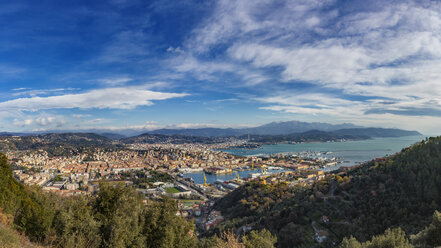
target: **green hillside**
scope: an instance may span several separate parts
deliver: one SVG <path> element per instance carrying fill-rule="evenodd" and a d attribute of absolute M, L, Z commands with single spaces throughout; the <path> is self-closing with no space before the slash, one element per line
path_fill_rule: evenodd
<path fill-rule="evenodd" d="M 327 230 L 329 237 L 321 246 L 336 246 L 345 237 L 353 236 L 361 242 L 369 240 L 372 236 L 381 234 L 388 228 L 401 227 L 408 235 L 417 233 L 430 224 L 434 212 L 441 209 L 441 138 L 431 138 L 402 151 L 402 152 L 383 161 L 373 161 L 336 176 L 330 176 L 310 187 L 290 187 L 284 184 L 272 185 L 263 185 L 259 183 L 251 183 L 242 187 L 216 202 L 216 208 L 222 211 L 227 220 L 221 225 L 220 229 L 237 228 L 243 226 L 250 226 L 254 229 L 267 228 L 273 233 L 278 235 L 278 247 L 312 246 L 319 245 L 313 238 L 314 229 Z M 330 222 L 323 223 L 323 216 L 327 217 Z"/>

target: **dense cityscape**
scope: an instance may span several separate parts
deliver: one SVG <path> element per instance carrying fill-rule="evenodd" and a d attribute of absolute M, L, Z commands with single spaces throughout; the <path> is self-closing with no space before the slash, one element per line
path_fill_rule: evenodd
<path fill-rule="evenodd" d="M 283 183 L 290 185 L 309 185 L 325 177 L 322 168 L 336 166 L 338 162 L 334 159 L 322 159 L 303 158 L 296 155 L 289 155 L 277 154 L 273 156 L 262 157 L 246 156 L 235 156 L 217 149 L 226 147 L 237 146 L 237 143 L 223 143 L 215 145 L 193 144 L 143 144 L 135 143 L 123 148 L 113 149 L 95 148 L 84 151 L 72 150 L 69 155 L 57 156 L 50 155 L 46 150 L 33 150 L 5 151 L 9 164 L 13 167 L 14 178 L 27 185 L 37 185 L 42 187 L 43 191 L 54 193 L 65 197 L 79 195 L 94 195 L 99 189 L 100 183 L 121 183 L 134 188 L 145 196 L 146 202 L 163 197 L 171 197 L 178 200 L 180 215 L 194 221 L 201 230 L 207 231 L 213 228 L 223 220 L 221 213 L 211 208 L 215 200 L 224 196 L 245 183 L 255 180 L 266 184 Z M 197 172 L 217 175 L 224 174 L 235 174 L 235 179 L 226 181 L 220 180 L 210 183 L 196 184 L 193 179 L 183 175 Z M 14 139 L 21 139 L 21 137 L 3 137 L 1 142 L 7 143 Z M 238 171 L 250 171 L 247 177 L 239 178 Z"/>

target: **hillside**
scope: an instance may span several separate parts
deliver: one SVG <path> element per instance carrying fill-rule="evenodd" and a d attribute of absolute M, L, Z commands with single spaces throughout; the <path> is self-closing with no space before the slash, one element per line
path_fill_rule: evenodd
<path fill-rule="evenodd" d="M 126 144 L 141 143 L 153 144 L 156 143 L 171 143 L 175 144 L 190 143 L 195 143 L 212 144 L 224 142 L 231 140 L 238 139 L 247 140 L 254 143 L 270 143 L 297 142 L 320 142 L 344 140 L 360 140 L 378 137 L 396 137 L 418 135 L 422 135 L 415 131 L 409 131 L 397 129 L 369 128 L 356 128 L 354 129 L 342 129 L 331 131 L 311 130 L 299 133 L 292 133 L 280 135 L 273 135 L 249 134 L 222 136 L 223 135 L 235 133 L 239 134 L 241 132 L 227 132 L 225 128 L 222 132 L 218 132 L 213 129 L 184 129 L 179 131 L 164 129 L 161 132 L 168 134 L 146 133 L 138 136 L 121 139 L 120 141 Z"/>
<path fill-rule="evenodd" d="M 133 137 L 125 138 L 120 140 L 121 142 L 126 144 L 141 143 L 151 144 L 166 143 L 176 144 L 191 143 L 195 143 L 210 144 L 224 142 L 230 139 L 227 137 L 208 137 L 198 136 L 176 135 L 172 135 L 154 134 L 146 133 L 141 135 Z"/>
<path fill-rule="evenodd" d="M 86 149 L 95 148 L 113 148 L 117 147 L 117 143 L 106 137 L 92 133 L 52 133 L 50 134 L 23 136 L 0 136 L 0 152 L 4 152 L 14 150 L 37 150 L 41 149 L 46 151 L 51 155 L 66 155 L 74 153 L 79 149 L 88 148 Z"/>
<path fill-rule="evenodd" d="M 416 135 L 420 135 L 420 133 L 416 131 L 410 131 L 398 129 L 370 128 L 361 127 L 346 123 L 333 125 L 335 124 L 312 122 L 312 123 L 296 121 L 286 121 L 284 122 L 274 122 L 256 127 L 248 128 L 210 128 L 188 129 L 160 129 L 148 132 L 152 134 L 175 135 L 198 136 L 208 137 L 231 136 L 244 136 L 248 135 L 261 136 L 278 136 L 298 134 L 308 132 L 313 130 L 326 132 L 326 133 L 335 135 L 381 137 L 395 137 Z"/>
<path fill-rule="evenodd" d="M 332 133 L 339 135 L 357 135 L 364 136 L 362 135 L 373 137 L 395 137 L 410 136 L 414 136 L 421 135 L 419 132 L 415 131 L 411 131 L 398 129 L 382 128 L 353 128 L 349 129 L 341 129 L 333 131 Z"/>
<path fill-rule="evenodd" d="M 0 209 L 0 248 L 41 248 L 41 246 L 31 243 L 28 239 L 28 238 L 23 235 L 20 235 L 17 231 L 12 228 L 12 221 L 11 216 L 4 214 Z"/>
<path fill-rule="evenodd" d="M 187 129 L 161 129 L 148 132 L 153 134 L 176 135 L 199 136 L 209 137 L 226 136 L 255 135 L 283 135 L 295 133 L 301 133 L 312 130 L 331 131 L 346 128 L 353 128 L 358 127 L 352 124 L 341 124 L 335 125 L 327 123 L 322 123 L 314 122 L 312 123 L 296 121 L 287 121 L 283 122 L 273 122 L 256 127 L 248 128 L 209 128 Z"/>
<path fill-rule="evenodd" d="M 311 130 L 306 132 L 300 133 L 296 133 L 284 135 L 250 135 L 250 141 L 258 143 L 270 143 L 293 142 L 321 142 L 343 140 L 359 140 L 368 139 L 372 137 L 368 135 L 356 134 L 349 134 L 329 132 L 317 130 Z M 245 135 L 240 137 L 246 140 L 248 136 Z"/>
<path fill-rule="evenodd" d="M 277 234 L 279 247 L 311 246 L 315 243 L 313 239 L 314 227 L 318 227 L 328 230 L 330 234 L 329 247 L 333 241 L 338 244 L 343 238 L 352 235 L 360 241 L 365 241 L 374 235 L 382 234 L 389 227 L 400 227 L 408 234 L 414 234 L 420 231 L 429 224 L 433 213 L 441 208 L 441 137 L 429 139 L 404 150 L 400 153 L 383 161 L 373 161 L 336 176 L 329 176 L 324 180 L 318 182 L 311 187 L 291 187 L 285 184 L 265 185 L 258 183 L 249 183 L 216 202 L 216 208 L 222 211 L 227 220 L 221 225 L 220 229 L 249 225 L 256 229 L 267 228 L 273 233 Z M 326 216 L 330 219 L 327 224 L 321 223 L 322 216 Z"/>

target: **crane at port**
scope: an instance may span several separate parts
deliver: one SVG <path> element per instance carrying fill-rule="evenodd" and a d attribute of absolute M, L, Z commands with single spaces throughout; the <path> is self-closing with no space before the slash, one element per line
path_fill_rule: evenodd
<path fill-rule="evenodd" d="M 207 186 L 207 179 L 205 173 L 206 172 L 203 173 L 204 179 L 204 184 L 202 185 Z"/>
<path fill-rule="evenodd" d="M 236 172 L 237 182 L 238 184 L 240 179 L 238 172 Z"/>
<path fill-rule="evenodd" d="M 261 166 L 263 174 L 266 175 L 267 175 L 267 166 L 265 165 L 263 165 Z"/>

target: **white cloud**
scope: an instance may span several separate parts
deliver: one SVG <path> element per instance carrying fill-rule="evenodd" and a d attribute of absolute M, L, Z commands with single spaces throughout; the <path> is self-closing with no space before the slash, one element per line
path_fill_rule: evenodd
<path fill-rule="evenodd" d="M 296 94 L 297 99 L 285 97 L 289 90 L 278 95 L 264 97 L 259 100 L 271 105 L 262 108 L 277 111 L 300 114 L 318 115 L 347 117 L 356 116 L 373 116 L 374 109 L 380 112 L 420 116 L 425 115 L 438 115 L 441 110 L 441 23 L 441 3 L 404 1 L 391 4 L 386 2 L 376 5 L 374 10 L 361 9 L 342 14 L 334 8 L 328 8 L 335 2 L 331 1 L 291 1 L 282 3 L 278 6 L 272 1 L 261 1 L 219 1 L 212 17 L 195 30 L 194 35 L 188 42 L 187 46 L 197 52 L 203 54 L 220 45 L 226 47 L 230 60 L 224 60 L 222 66 L 204 68 L 207 72 L 226 70 L 239 63 L 249 72 L 261 73 L 267 69 L 278 68 L 281 72 L 279 80 L 289 83 L 301 83 L 306 82 L 313 85 L 315 91 L 334 92 L 333 94 L 314 97 L 307 93 L 308 99 Z M 198 73 L 202 73 L 196 63 L 189 63 L 183 67 Z M 349 97 L 369 100 L 350 101 L 343 99 Z M 267 79 L 259 82 L 274 82 Z M 238 69 L 234 72 L 240 75 Z"/>
<path fill-rule="evenodd" d="M 181 97 L 188 95 L 183 93 L 171 93 L 157 92 L 135 87 L 128 87 L 124 88 L 111 88 L 91 90 L 83 93 L 73 94 L 68 94 L 55 96 L 41 97 L 20 98 L 3 102 L 0 102 L 0 111 L 9 111 L 13 110 L 20 111 L 34 111 L 50 109 L 69 109 L 73 108 L 88 109 L 96 108 L 99 109 L 132 109 L 139 106 L 148 106 L 153 104 L 152 101 L 157 100 L 164 100 L 172 98 Z"/>
<path fill-rule="evenodd" d="M 4 65 L 0 64 L 0 75 L 6 76 L 10 76 L 12 77 L 17 76 L 26 72 L 26 69 L 18 67 L 8 65 Z"/>
<path fill-rule="evenodd" d="M 109 43 L 103 50 L 97 61 L 107 63 L 122 63 L 142 61 L 146 58 L 144 57 L 149 54 L 147 43 L 149 37 L 141 31 L 124 31 L 115 35 Z"/>
<path fill-rule="evenodd" d="M 308 93 L 290 94 L 286 93 L 273 94 L 274 96 L 256 98 L 255 100 L 262 102 L 269 105 L 260 108 L 266 110 L 277 111 L 292 114 L 298 118 L 302 119 L 306 116 L 307 122 L 313 115 L 317 120 L 335 123 L 343 123 L 348 122 L 365 126 L 376 126 L 396 128 L 417 129 L 428 134 L 436 134 L 438 125 L 441 125 L 441 99 L 437 99 L 437 102 L 431 102 L 431 100 L 410 98 L 399 101 L 393 101 L 381 99 L 355 100 L 343 99 L 337 96 L 331 94 L 315 93 Z M 434 117 L 429 114 L 407 113 L 404 112 L 415 110 L 420 113 L 423 108 L 429 111 L 438 111 L 438 113 L 433 113 Z M 378 113 L 374 110 L 383 110 Z"/>
<path fill-rule="evenodd" d="M 78 119 L 81 119 L 91 117 L 91 115 L 89 114 L 73 114 L 72 116 Z"/>
<path fill-rule="evenodd" d="M 334 16 L 334 12 L 323 13 L 319 12 L 320 8 L 327 6 L 334 2 L 329 0 L 319 1 L 304 0 L 296 1 L 276 2 L 268 0 L 257 0 L 253 1 L 241 0 L 225 0 L 221 1 L 217 1 L 213 15 L 204 23 L 194 31 L 194 36 L 187 42 L 187 46 L 199 52 L 205 52 L 216 45 L 228 43 L 240 39 L 266 40 L 283 37 L 289 34 L 295 37 L 306 28 L 316 28 L 322 21 Z"/>
<path fill-rule="evenodd" d="M 190 55 L 182 56 L 176 58 L 169 62 L 174 69 L 179 73 L 186 73 L 190 74 L 196 78 L 200 80 L 204 80 L 215 81 L 221 80 L 220 74 L 229 73 L 239 75 L 245 85 L 255 85 L 267 81 L 269 78 L 262 73 L 258 71 L 254 70 L 250 70 L 243 66 L 239 64 L 232 63 L 227 61 L 202 61 L 198 59 L 193 55 L 189 54 Z M 242 86 L 237 84 L 236 84 L 236 86 Z"/>
<path fill-rule="evenodd" d="M 123 77 L 119 78 L 112 78 L 102 79 L 96 80 L 99 82 L 107 86 L 113 86 L 111 87 L 124 85 L 128 82 L 132 81 L 133 79 L 126 77 Z"/>
<path fill-rule="evenodd" d="M 41 95 L 56 94 L 63 94 L 64 92 L 71 91 L 81 90 L 77 88 L 67 88 L 47 89 L 43 89 L 33 90 L 29 88 L 16 88 L 18 89 L 13 89 L 11 90 L 16 92 L 11 94 L 13 95 L 11 96 L 20 96 L 24 95 L 35 96 Z"/>
<path fill-rule="evenodd" d="M 13 121 L 13 125 L 18 127 L 22 127 L 29 126 L 33 123 L 33 120 L 31 119 L 20 120 L 18 119 L 14 119 Z"/>
<path fill-rule="evenodd" d="M 169 47 L 168 47 L 166 51 L 168 52 L 175 53 L 180 53 L 180 54 L 184 53 L 184 49 L 183 51 L 180 46 L 179 46 L 175 48 L 171 46 Z"/>
<path fill-rule="evenodd" d="M 55 122 L 56 120 L 56 118 L 51 116 L 47 117 L 39 117 L 35 119 L 35 121 L 38 125 L 42 126 L 46 126 L 51 124 Z"/>

